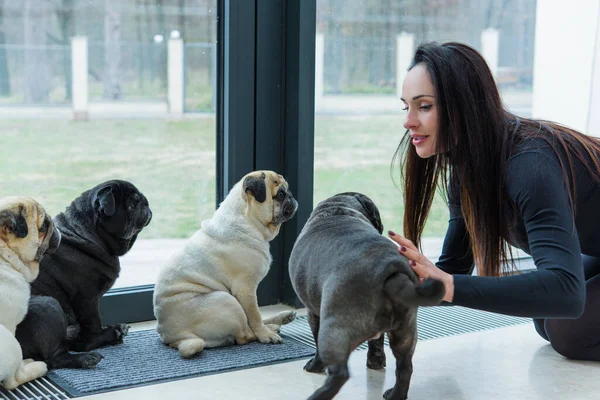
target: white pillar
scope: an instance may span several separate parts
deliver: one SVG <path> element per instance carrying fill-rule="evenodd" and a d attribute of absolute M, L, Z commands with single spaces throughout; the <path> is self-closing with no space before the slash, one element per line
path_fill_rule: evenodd
<path fill-rule="evenodd" d="M 315 107 L 317 107 L 321 104 L 324 94 L 324 35 L 319 33 L 316 34 L 315 49 Z"/>
<path fill-rule="evenodd" d="M 533 117 L 554 121 L 587 133 L 591 99 L 598 95 L 599 85 L 596 81 L 593 88 L 596 93 L 592 97 L 592 77 L 594 70 L 594 55 L 597 49 L 598 14 L 600 10 L 600 0 L 580 0 L 575 3 L 551 0 L 537 0 L 533 86 Z"/>
<path fill-rule="evenodd" d="M 168 42 L 168 97 L 169 113 L 173 115 L 182 115 L 184 111 L 184 49 L 183 40 L 180 38 L 171 38 Z"/>
<path fill-rule="evenodd" d="M 595 42 L 594 67 L 593 65 L 592 75 L 591 94 L 590 105 L 588 111 L 588 120 L 587 129 L 584 133 L 597 137 L 600 137 L 600 11 L 598 14 L 598 19 L 596 23 L 597 30 Z"/>
<path fill-rule="evenodd" d="M 481 36 L 481 44 L 482 54 L 486 61 L 494 77 L 498 76 L 497 75 L 498 65 L 499 41 L 499 31 L 493 28 L 489 28 L 482 31 Z"/>
<path fill-rule="evenodd" d="M 73 120 L 89 120 L 88 90 L 88 50 L 87 37 L 81 36 L 76 36 L 71 39 L 72 65 L 72 96 Z"/>
<path fill-rule="evenodd" d="M 398 97 L 401 97 L 402 91 L 402 85 L 407 72 L 408 67 L 409 67 L 414 55 L 414 35 L 404 32 L 400 33 L 402 34 L 396 36 L 396 43 L 397 47 L 396 52 L 396 92 Z"/>

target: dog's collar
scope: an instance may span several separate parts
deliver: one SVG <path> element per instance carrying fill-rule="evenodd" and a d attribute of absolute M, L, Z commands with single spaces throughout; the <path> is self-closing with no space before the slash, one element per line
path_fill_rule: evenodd
<path fill-rule="evenodd" d="M 0 241 L 0 257 L 6 261 L 12 268 L 23 275 L 27 282 L 31 282 L 33 279 L 30 269 L 26 266 L 13 250 L 8 247 L 3 241 Z"/>

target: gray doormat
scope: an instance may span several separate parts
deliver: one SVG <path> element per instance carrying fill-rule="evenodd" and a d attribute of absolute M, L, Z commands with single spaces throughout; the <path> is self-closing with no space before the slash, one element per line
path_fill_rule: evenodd
<path fill-rule="evenodd" d="M 95 369 L 88 370 L 68 369 L 58 369 L 48 372 L 47 377 L 73 397 L 95 394 L 116 390 L 215 373 L 266 365 L 315 355 L 315 349 L 282 334 L 283 344 L 278 345 L 255 343 L 239 346 L 231 346 L 204 350 L 199 354 L 189 359 L 182 359 L 176 350 L 165 345 L 161 342 L 155 330 L 132 331 L 126 338 L 123 344 L 96 350 L 105 357 Z"/>

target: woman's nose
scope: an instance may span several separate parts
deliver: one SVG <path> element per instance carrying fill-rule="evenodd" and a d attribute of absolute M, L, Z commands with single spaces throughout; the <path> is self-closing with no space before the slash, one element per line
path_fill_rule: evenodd
<path fill-rule="evenodd" d="M 416 127 L 418 124 L 418 119 L 416 118 L 415 117 L 413 113 L 409 111 L 406 115 L 403 125 L 405 129 L 410 129 Z"/>

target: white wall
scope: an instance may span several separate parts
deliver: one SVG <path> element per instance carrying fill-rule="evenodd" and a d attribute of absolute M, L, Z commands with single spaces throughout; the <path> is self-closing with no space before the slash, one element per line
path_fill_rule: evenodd
<path fill-rule="evenodd" d="M 588 112 L 588 124 L 586 133 L 593 136 L 600 137 L 600 8 L 598 14 L 596 37 L 595 42 L 594 63 L 591 87 L 591 91 L 590 106 Z"/>
<path fill-rule="evenodd" d="M 533 117 L 546 119 L 558 122 L 587 133 L 591 99 L 597 97 L 600 84 L 595 79 L 594 96 L 592 96 L 592 79 L 595 68 L 594 64 L 595 58 L 600 5 L 600 0 L 580 0 L 576 1 L 538 0 L 536 16 L 535 49 L 533 84 Z"/>

